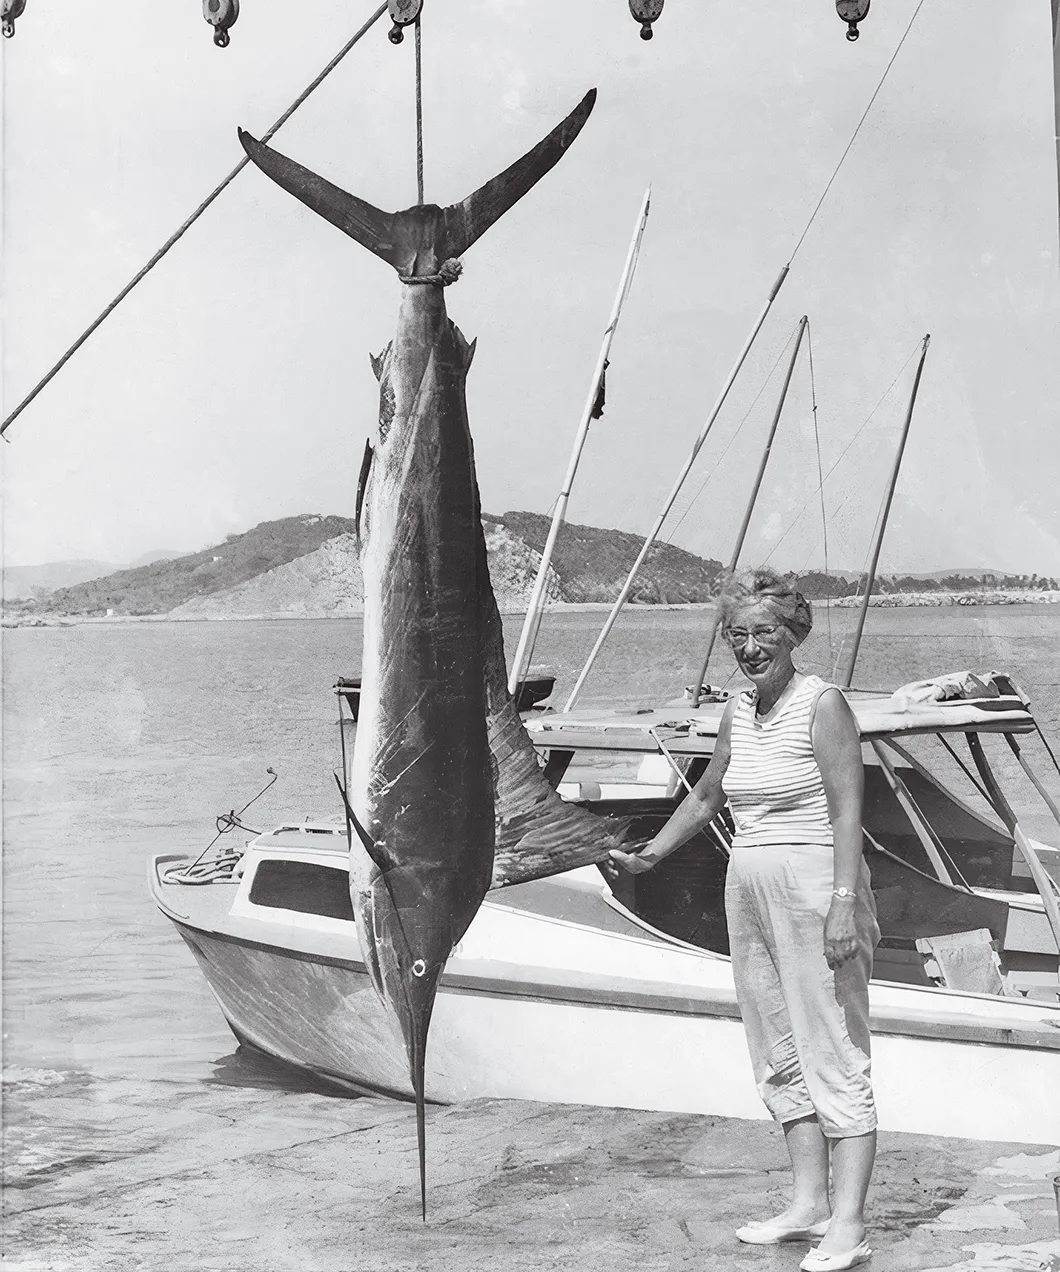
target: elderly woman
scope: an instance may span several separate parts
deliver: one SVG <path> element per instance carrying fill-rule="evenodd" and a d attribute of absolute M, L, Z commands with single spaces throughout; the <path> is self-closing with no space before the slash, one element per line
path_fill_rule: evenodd
<path fill-rule="evenodd" d="M 720 596 L 720 628 L 751 688 L 728 702 L 714 753 L 705 775 L 654 839 L 638 853 L 611 855 L 634 874 L 649 869 L 709 823 L 728 802 L 736 827 L 726 881 L 726 911 L 735 983 L 758 1089 L 772 1116 L 782 1125 L 795 1179 L 791 1203 L 781 1214 L 737 1230 L 739 1240 L 756 1244 L 823 1238 L 799 1265 L 808 1272 L 834 1272 L 867 1260 L 863 1211 L 875 1153 L 876 1116 L 870 1080 L 868 981 L 879 931 L 862 848 L 862 760 L 856 723 L 841 690 L 794 668 L 791 653 L 809 634 L 813 622 L 807 601 L 773 573 L 758 571 L 731 579 Z"/>

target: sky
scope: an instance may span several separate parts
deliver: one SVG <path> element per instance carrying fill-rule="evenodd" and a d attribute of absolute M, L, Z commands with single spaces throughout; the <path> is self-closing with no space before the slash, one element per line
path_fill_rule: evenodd
<path fill-rule="evenodd" d="M 643 190 L 652 183 L 652 209 L 637 274 L 612 348 L 604 418 L 593 425 L 570 505 L 570 520 L 644 533 L 654 520 L 776 276 L 791 254 L 916 7 L 916 0 L 874 5 L 857 43 L 847 43 L 831 2 L 669 0 L 650 43 L 641 41 L 624 0 L 542 5 L 534 0 L 425 0 L 423 31 L 426 198 L 442 204 L 459 200 L 536 143 L 594 85 L 600 92 L 594 113 L 561 164 L 466 253 L 464 278 L 446 292 L 450 315 L 478 347 L 467 390 L 484 509 L 549 511 L 558 490 Z M 881 564 L 887 571 L 976 566 L 1060 576 L 1060 288 L 1049 0 L 927 0 L 809 233 L 663 537 L 703 555 L 727 561 L 778 396 L 785 355 L 800 314 L 810 316 L 813 384 L 803 349 L 741 560 L 806 570 L 829 564 L 855 570 L 865 563 L 924 333 L 933 336 Z M 361 451 L 379 402 L 368 358 L 392 336 L 400 291 L 391 270 L 248 167 L 10 428 L 0 449 L 5 564 L 82 558 L 124 563 L 152 549 L 194 550 L 265 520 L 308 512 L 352 514 Z M 4 310 L 2 383 L 5 415 L 241 156 L 236 126 L 261 135 L 371 12 L 370 0 L 321 0 L 311 7 L 245 0 L 228 49 L 215 48 L 197 0 L 107 9 L 74 0 L 30 0 L 13 40 L 3 41 Z M 384 209 L 415 200 L 413 42 L 391 46 L 381 21 L 275 137 L 274 147 Z"/>

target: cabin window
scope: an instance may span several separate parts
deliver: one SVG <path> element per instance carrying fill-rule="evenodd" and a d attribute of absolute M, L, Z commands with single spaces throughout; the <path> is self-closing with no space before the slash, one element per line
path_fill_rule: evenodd
<path fill-rule="evenodd" d="M 354 918 L 349 888 L 349 873 L 345 869 L 292 860 L 267 860 L 260 862 L 251 883 L 249 899 L 252 904 L 269 908 L 278 908 L 352 922 Z"/>

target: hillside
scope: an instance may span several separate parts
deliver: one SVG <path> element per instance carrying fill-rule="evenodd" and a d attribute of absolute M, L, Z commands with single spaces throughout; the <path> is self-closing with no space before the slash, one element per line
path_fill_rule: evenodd
<path fill-rule="evenodd" d="M 20 600 L 6 600 L 5 609 L 9 622 L 46 622 L 65 617 L 171 616 L 176 619 L 275 617 L 321 617 L 359 614 L 363 607 L 363 586 L 352 522 L 348 518 L 307 514 L 264 523 L 199 552 L 123 569 Z M 564 525 L 558 539 L 547 586 L 548 603 L 610 603 L 616 596 L 644 542 L 639 535 L 591 526 Z M 491 576 L 500 608 L 509 612 L 526 610 L 551 521 L 542 514 L 517 511 L 483 518 Z M 983 599 L 989 589 L 1011 591 L 1015 598 L 1042 599 L 1056 587 L 1053 579 L 970 570 L 932 575 L 880 576 L 874 589 L 881 603 L 945 603 L 950 594 Z M 639 604 L 681 604 L 708 602 L 717 591 L 723 566 L 668 544 L 653 545 L 629 598 Z M 856 574 L 807 572 L 798 580 L 807 597 L 849 603 L 860 588 Z M 88 569 L 99 563 L 85 562 L 33 568 L 39 571 L 53 569 L 58 580 L 72 564 Z"/>
<path fill-rule="evenodd" d="M 270 618 L 293 617 L 339 617 L 357 615 L 363 611 L 363 581 L 355 535 L 347 532 L 327 541 L 319 548 L 231 588 L 193 599 L 169 611 L 172 619 Z M 540 563 L 540 556 L 498 523 L 484 522 L 490 576 L 501 612 L 525 612 Z M 561 585 L 551 569 L 545 594 L 551 602 L 559 597 Z"/>
<path fill-rule="evenodd" d="M 202 551 L 62 587 L 37 599 L 7 605 L 11 615 L 83 617 L 169 615 L 176 619 L 269 616 L 325 616 L 361 612 L 363 586 L 350 519 L 334 516 L 306 515 L 264 523 Z M 547 589 L 548 601 L 587 602 L 610 601 L 615 597 L 644 540 L 639 536 L 595 527 L 567 525 L 560 534 Z M 502 610 L 524 610 L 532 588 L 550 520 L 541 514 L 514 512 L 500 517 L 484 516 L 491 575 Z M 710 599 L 721 566 L 664 543 L 651 549 L 631 600 L 642 603 L 680 603 Z"/>
<path fill-rule="evenodd" d="M 164 614 L 193 598 L 223 591 L 318 549 L 323 543 L 353 529 L 351 520 L 335 516 L 305 515 L 260 524 L 245 533 L 228 536 L 222 544 L 173 559 L 160 560 L 137 568 L 126 569 L 55 591 L 38 601 L 33 613 L 88 616 Z"/>
<path fill-rule="evenodd" d="M 643 536 L 597 527 L 567 524 L 561 529 L 552 562 L 560 581 L 561 599 L 570 602 L 610 602 L 615 599 L 643 544 Z M 721 562 L 703 559 L 669 544 L 657 543 L 650 549 L 629 597 L 634 603 L 673 604 L 708 601 L 715 592 L 722 569 Z M 551 518 L 530 512 L 508 512 L 496 519 L 538 553 L 544 548 Z"/>

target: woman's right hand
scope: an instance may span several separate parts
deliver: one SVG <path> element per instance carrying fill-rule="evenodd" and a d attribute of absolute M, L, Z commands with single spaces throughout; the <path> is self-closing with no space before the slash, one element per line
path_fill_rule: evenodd
<path fill-rule="evenodd" d="M 634 874 L 639 874 L 651 869 L 658 861 L 654 858 L 646 858 L 640 854 L 647 849 L 629 853 L 616 849 L 609 849 L 609 855 L 610 859 L 628 872 Z"/>

